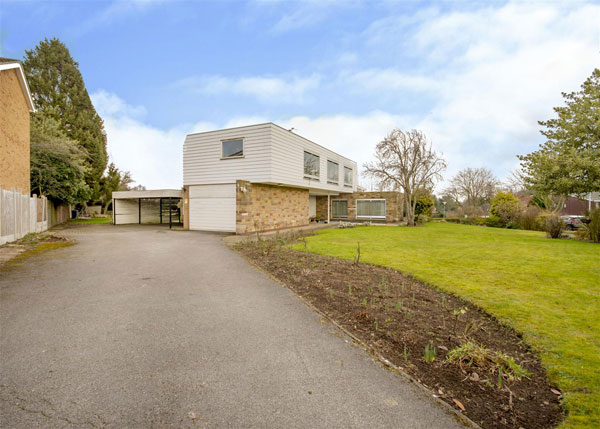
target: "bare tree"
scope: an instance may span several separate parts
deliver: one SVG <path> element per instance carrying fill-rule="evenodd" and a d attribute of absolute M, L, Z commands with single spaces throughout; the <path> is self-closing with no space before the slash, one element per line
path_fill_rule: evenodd
<path fill-rule="evenodd" d="M 469 207 L 479 207 L 489 202 L 497 190 L 500 183 L 489 169 L 485 168 L 467 168 L 460 171 L 451 179 L 449 187 L 443 192 L 453 197 L 457 203 Z"/>
<path fill-rule="evenodd" d="M 423 133 L 417 130 L 412 130 L 405 132 L 399 129 L 395 129 L 376 146 L 375 161 L 364 165 L 364 175 L 377 179 L 383 188 L 401 190 L 404 195 L 404 204 L 407 214 L 407 226 L 415 226 L 415 209 L 418 197 L 420 191 L 433 186 L 436 181 L 441 180 L 441 173 L 446 167 L 445 161 L 435 152 Z"/>
<path fill-rule="evenodd" d="M 516 169 L 511 171 L 510 176 L 505 180 L 504 187 L 509 191 L 514 194 L 519 193 L 517 192 L 525 191 L 527 187 L 526 182 L 526 177 L 521 169 Z"/>

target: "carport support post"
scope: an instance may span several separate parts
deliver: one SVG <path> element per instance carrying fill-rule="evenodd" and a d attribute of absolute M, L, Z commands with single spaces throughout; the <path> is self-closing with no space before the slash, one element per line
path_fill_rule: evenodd
<path fill-rule="evenodd" d="M 328 200 L 327 201 L 327 223 L 330 223 L 330 196 L 328 192 L 327 196 Z"/>
<path fill-rule="evenodd" d="M 171 197 L 169 197 L 169 227 L 171 230 L 172 226 L 172 204 Z"/>
<path fill-rule="evenodd" d="M 112 216 L 113 224 L 117 224 L 115 222 L 115 201 L 116 201 L 113 197 L 112 202 Z"/>
<path fill-rule="evenodd" d="M 141 224 L 141 198 L 138 198 L 138 210 L 139 224 Z"/>

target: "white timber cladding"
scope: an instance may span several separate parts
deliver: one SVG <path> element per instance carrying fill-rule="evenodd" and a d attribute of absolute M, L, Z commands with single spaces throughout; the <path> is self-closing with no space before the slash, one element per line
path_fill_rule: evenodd
<path fill-rule="evenodd" d="M 271 136 L 269 123 L 250 126 L 187 135 L 183 148 L 183 185 L 234 183 L 238 180 L 245 180 L 253 182 L 268 182 L 270 178 L 269 174 L 271 161 L 270 152 L 270 142 Z M 222 141 L 243 139 L 243 157 L 222 159 Z"/>
<path fill-rule="evenodd" d="M 272 123 L 272 144 L 271 148 L 272 156 L 271 182 L 303 187 L 317 190 L 339 192 L 352 192 L 356 190 L 357 172 L 357 166 L 355 162 L 313 142 L 276 125 Z M 353 171 L 353 184 L 349 187 L 344 185 L 341 179 L 337 184 L 327 183 L 327 160 L 335 162 L 339 167 L 339 178 L 343 178 L 343 166 L 350 167 Z M 304 155 L 305 151 L 319 156 L 320 172 L 319 179 L 305 178 L 304 171 Z"/>
<path fill-rule="evenodd" d="M 200 185 L 190 186 L 189 191 L 189 227 L 193 230 L 236 232 L 236 184 L 220 184 L 218 185 Z"/>
<path fill-rule="evenodd" d="M 272 123 L 254 125 L 187 135 L 183 150 L 183 185 L 218 184 L 234 184 L 236 180 L 245 180 L 256 183 L 263 183 L 307 188 L 316 194 L 329 192 L 334 193 L 356 191 L 357 167 L 355 162 L 298 135 Z M 243 139 L 243 157 L 222 159 L 222 142 L 234 139 Z M 304 172 L 304 155 L 305 151 L 319 156 L 320 174 L 319 178 L 306 178 Z M 339 167 L 339 184 L 327 183 L 327 160 L 335 162 Z M 344 186 L 344 166 L 353 170 L 352 186 Z M 190 222 L 194 218 L 190 213 Z"/>

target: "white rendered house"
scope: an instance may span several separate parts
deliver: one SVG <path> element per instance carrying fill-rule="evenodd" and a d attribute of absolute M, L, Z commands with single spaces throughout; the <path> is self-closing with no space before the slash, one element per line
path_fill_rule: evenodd
<path fill-rule="evenodd" d="M 317 215 L 317 197 L 327 202 L 343 193 L 352 193 L 356 190 L 357 176 L 357 163 L 351 160 L 273 123 L 265 123 L 187 135 L 183 149 L 184 227 L 194 230 L 246 233 L 305 225 Z M 328 215 L 331 206 L 327 203 Z"/>

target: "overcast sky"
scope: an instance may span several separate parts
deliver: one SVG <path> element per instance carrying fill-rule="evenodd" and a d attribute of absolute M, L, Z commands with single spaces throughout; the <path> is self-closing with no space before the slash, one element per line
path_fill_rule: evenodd
<path fill-rule="evenodd" d="M 267 121 L 273 121 L 363 164 L 371 158 L 376 143 L 394 127 L 423 130 L 447 161 L 446 179 L 465 167 L 488 167 L 501 179 L 519 164 L 515 155 L 533 152 L 542 141 L 537 121 L 553 117 L 552 107 L 562 104 L 561 91 L 575 91 L 600 63 L 600 2 L 461 2 L 265 1 L 236 2 L 172 1 L 15 2 L 0 0 L 0 56 L 20 58 L 43 38 L 57 37 L 65 43 L 78 63 L 97 111 L 104 118 L 110 158 L 119 168 L 131 171 L 135 180 L 149 188 L 179 188 L 182 184 L 182 144 L 187 133 Z"/>

